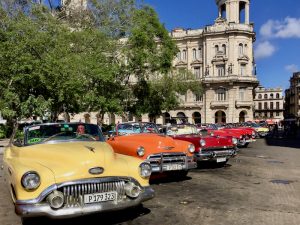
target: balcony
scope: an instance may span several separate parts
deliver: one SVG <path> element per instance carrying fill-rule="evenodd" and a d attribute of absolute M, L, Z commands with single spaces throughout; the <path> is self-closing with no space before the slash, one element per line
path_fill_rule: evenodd
<path fill-rule="evenodd" d="M 252 33 L 254 31 L 253 26 L 252 24 L 240 24 L 230 23 L 226 26 L 217 24 L 210 26 L 206 26 L 204 30 L 204 33 L 207 34 L 212 33 L 225 32 L 230 32 L 239 31 L 239 32 L 243 31 Z"/>
<path fill-rule="evenodd" d="M 236 75 L 222 76 L 209 76 L 209 75 L 207 76 L 202 78 L 203 83 L 216 83 L 233 82 L 245 82 L 258 83 L 258 81 L 256 77 L 254 76 L 240 76 Z"/>
<path fill-rule="evenodd" d="M 189 108 L 196 108 L 203 107 L 203 102 L 198 101 L 194 101 L 192 102 L 185 102 L 181 104 L 182 107 Z"/>
<path fill-rule="evenodd" d="M 229 106 L 229 102 L 227 101 L 212 101 L 210 104 L 210 105 L 213 109 L 215 107 L 219 107 L 228 108 Z"/>
<path fill-rule="evenodd" d="M 284 108 L 272 108 L 272 109 L 268 107 L 269 108 L 258 109 L 254 108 L 255 111 L 284 111 Z"/>
<path fill-rule="evenodd" d="M 250 107 L 254 104 L 253 103 L 252 101 L 246 101 L 236 100 L 235 104 L 237 108 L 242 107 Z"/>

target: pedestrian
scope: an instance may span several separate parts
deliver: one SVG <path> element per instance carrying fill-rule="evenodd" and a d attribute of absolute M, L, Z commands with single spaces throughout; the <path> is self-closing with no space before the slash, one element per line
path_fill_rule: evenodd
<path fill-rule="evenodd" d="M 273 138 L 274 136 L 278 137 L 278 126 L 277 122 L 276 122 L 273 129 L 272 136 Z"/>

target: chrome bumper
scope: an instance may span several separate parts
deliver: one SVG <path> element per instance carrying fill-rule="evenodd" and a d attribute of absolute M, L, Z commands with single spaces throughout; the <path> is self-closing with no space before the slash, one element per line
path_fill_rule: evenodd
<path fill-rule="evenodd" d="M 15 203 L 15 211 L 19 216 L 24 217 L 31 217 L 46 216 L 52 218 L 66 218 L 75 217 L 79 216 L 93 213 L 109 211 L 125 209 L 126 208 L 136 206 L 145 201 L 154 198 L 154 193 L 153 189 L 149 187 L 145 187 L 141 193 L 138 197 L 134 199 L 127 197 L 121 201 L 115 202 L 116 201 L 91 204 L 87 204 L 80 206 L 65 208 L 54 210 L 50 207 L 48 203 L 25 204 L 21 204 Z"/>
<path fill-rule="evenodd" d="M 263 132 L 258 132 L 258 134 L 260 137 L 264 137 L 268 135 L 269 132 L 267 132 L 261 131 Z"/>
<path fill-rule="evenodd" d="M 237 153 L 238 149 L 232 149 L 228 150 L 223 150 L 219 151 L 209 150 L 210 151 L 206 150 L 205 152 L 196 152 L 194 155 L 195 159 L 198 161 L 217 161 L 217 158 L 226 158 L 226 160 L 237 155 Z"/>
<path fill-rule="evenodd" d="M 192 169 L 197 168 L 197 164 L 194 159 L 193 157 L 185 157 L 185 161 L 183 162 L 175 162 L 163 163 L 163 160 L 157 160 L 147 159 L 146 162 L 150 163 L 152 168 L 152 173 L 160 173 L 172 171 L 177 171 L 188 170 Z"/>
<path fill-rule="evenodd" d="M 247 143 L 251 143 L 255 141 L 255 139 L 247 139 L 243 138 L 245 139 L 238 139 L 238 146 L 243 146 Z"/>

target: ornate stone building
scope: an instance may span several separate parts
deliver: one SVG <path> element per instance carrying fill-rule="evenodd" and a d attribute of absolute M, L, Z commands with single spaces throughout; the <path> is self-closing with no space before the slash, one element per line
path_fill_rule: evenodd
<path fill-rule="evenodd" d="M 186 68 L 194 73 L 196 78 L 202 81 L 204 89 L 202 97 L 191 92 L 187 92 L 185 96 L 181 96 L 182 103 L 178 109 L 168 112 L 157 118 L 155 122 L 164 124 L 173 118 L 176 119 L 186 120 L 191 123 L 205 123 L 238 122 L 253 120 L 253 90 L 258 84 L 255 72 L 255 64 L 253 54 L 253 43 L 255 40 L 255 33 L 253 29 L 253 24 L 249 22 L 249 10 L 250 0 L 216 0 L 218 12 L 218 16 L 213 25 L 207 26 L 202 29 L 191 30 L 178 28 L 173 30 L 170 34 L 176 43 L 180 51 L 173 63 L 174 67 L 181 68 Z M 74 120 L 90 121 L 93 122 L 97 118 L 94 114 L 77 115 Z M 115 123 L 124 120 L 120 117 L 112 115 L 105 118 L 105 123 Z M 149 120 L 147 115 L 142 117 L 143 122 Z M 86 120 L 86 116 L 92 119 Z M 134 121 L 138 118 L 132 118 Z"/>
<path fill-rule="evenodd" d="M 255 99 L 254 97 L 255 110 L 254 115 L 256 120 L 273 120 L 274 122 L 278 122 L 284 119 L 284 98 L 282 94 L 282 88 L 264 88 L 260 86 L 255 89 Z"/>
<path fill-rule="evenodd" d="M 300 72 L 295 72 L 291 78 L 290 79 L 290 85 L 289 89 L 285 90 L 285 106 L 286 104 L 285 110 L 285 114 L 287 118 L 293 118 L 297 119 L 298 123 L 300 123 Z"/>

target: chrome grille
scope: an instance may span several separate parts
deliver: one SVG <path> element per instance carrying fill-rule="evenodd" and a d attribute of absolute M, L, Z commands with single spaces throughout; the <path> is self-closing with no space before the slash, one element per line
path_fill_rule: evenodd
<path fill-rule="evenodd" d="M 64 193 L 65 198 L 65 207 L 76 207 L 82 205 L 83 205 L 83 197 L 85 194 L 89 194 L 100 193 L 105 192 L 116 191 L 118 195 L 118 200 L 122 199 L 125 195 L 125 191 L 124 186 L 125 186 L 125 182 L 124 180 L 103 182 L 100 179 L 99 181 L 89 182 L 80 183 L 72 184 L 60 187 L 58 190 Z"/>
<path fill-rule="evenodd" d="M 148 158 L 148 162 L 149 160 L 150 164 L 157 164 L 180 163 L 184 164 L 186 161 L 186 154 L 184 153 L 158 153 L 160 154 L 156 154 L 150 155 Z"/>
<path fill-rule="evenodd" d="M 224 152 L 226 151 L 233 150 L 233 147 L 231 146 L 224 146 L 227 148 L 221 147 L 223 148 L 218 147 L 214 147 L 204 148 L 201 149 L 201 152 L 206 153 L 204 152 L 209 152 L 213 151 L 220 152 L 224 151 Z"/>

